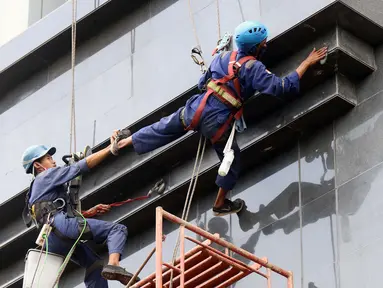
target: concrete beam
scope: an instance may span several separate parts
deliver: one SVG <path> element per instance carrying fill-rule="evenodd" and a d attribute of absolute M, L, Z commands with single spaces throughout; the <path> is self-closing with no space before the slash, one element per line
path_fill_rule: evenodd
<path fill-rule="evenodd" d="M 272 39 L 269 44 L 269 52 L 266 56 L 265 62 L 268 66 L 272 66 L 293 53 L 301 47 L 306 45 L 318 37 L 321 33 L 338 24 L 345 29 L 366 42 L 374 46 L 383 41 L 382 27 L 376 23 L 354 10 L 342 2 L 336 1 L 305 20 L 299 23 L 284 33 Z M 2 95 L 29 77 L 41 70 L 46 68 L 71 50 L 71 33 L 70 26 L 64 25 L 52 34 L 51 28 L 47 30 L 52 36 L 48 40 L 43 38 L 30 47 L 31 39 L 38 39 L 42 37 L 36 37 L 36 32 L 41 33 L 41 27 L 31 27 L 25 35 L 20 35 L 17 39 L 1 47 L 0 54 L 7 55 L 15 55 L 0 62 L 0 90 Z M 113 0 L 105 3 L 89 13 L 82 10 L 77 25 L 77 44 L 80 45 L 106 28 L 142 5 L 146 3 L 141 1 L 131 1 Z M 54 12 L 59 14 L 58 18 L 70 16 L 70 3 L 65 3 L 63 7 Z M 15 50 L 18 53 L 10 53 Z M 170 1 L 165 5 L 170 5 Z"/>

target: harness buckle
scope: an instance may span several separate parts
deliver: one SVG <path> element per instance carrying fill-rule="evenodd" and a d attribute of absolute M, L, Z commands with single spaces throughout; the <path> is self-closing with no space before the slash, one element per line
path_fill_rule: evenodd
<path fill-rule="evenodd" d="M 230 33 L 226 32 L 222 38 L 218 40 L 216 48 L 213 50 L 212 55 L 213 57 L 215 54 L 219 54 L 222 51 L 226 50 L 229 46 L 231 42 L 232 36 Z"/>
<path fill-rule="evenodd" d="M 62 198 L 58 198 L 54 200 L 53 203 L 57 203 L 55 202 L 60 201 L 62 202 L 62 205 L 57 207 L 56 209 L 59 210 L 64 208 L 66 204 L 65 200 Z"/>
<path fill-rule="evenodd" d="M 207 70 L 204 59 L 202 55 L 202 51 L 200 47 L 198 45 L 191 50 L 191 57 L 196 64 L 200 66 L 200 69 L 202 73 L 205 73 Z"/>

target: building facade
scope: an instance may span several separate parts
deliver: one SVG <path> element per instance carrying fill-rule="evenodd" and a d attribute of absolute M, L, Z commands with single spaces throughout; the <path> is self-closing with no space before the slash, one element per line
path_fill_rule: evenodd
<path fill-rule="evenodd" d="M 380 287 L 379 271 L 383 250 L 380 216 L 383 209 L 381 190 L 383 186 L 383 154 L 379 148 L 383 141 L 383 18 L 383 2 L 371 0 L 289 0 L 218 0 L 219 19 L 215 0 L 189 0 L 111 1 L 78 1 L 78 11 L 75 83 L 77 151 L 90 144 L 95 152 L 108 144 L 108 138 L 114 129 L 129 127 L 134 131 L 172 113 L 197 91 L 196 84 L 201 73 L 190 57 L 190 49 L 200 43 L 207 64 L 212 60 L 211 53 L 220 35 L 231 31 L 243 20 L 258 19 L 269 27 L 271 35 L 264 61 L 271 71 L 282 76 L 295 69 L 314 47 L 329 46 L 329 53 L 326 64 L 311 69 L 302 80 L 302 93 L 297 99 L 280 99 L 258 94 L 246 104 L 245 113 L 248 129 L 237 137 L 242 155 L 242 176 L 230 196 L 245 200 L 246 208 L 238 215 L 214 217 L 211 209 L 217 190 L 214 181 L 219 162 L 211 146 L 207 145 L 196 194 L 188 220 L 261 257 L 266 256 L 273 263 L 294 273 L 294 287 L 327 288 Z M 25 254 L 34 244 L 38 232 L 34 227 L 26 228 L 21 218 L 25 194 L 31 179 L 22 171 L 21 156 L 25 148 L 36 143 L 58 147 L 57 160 L 69 151 L 72 89 L 71 72 L 71 39 L 72 1 L 49 1 L 50 8 L 40 1 L 39 11 L 30 0 L 28 8 L 22 5 L 23 13 L 14 27 L 7 19 L 1 26 L 0 37 L 0 149 L 1 156 L 0 177 L 2 185 L 0 199 L 0 287 L 22 287 Z M 132 272 L 143 262 L 155 243 L 155 207 L 160 206 L 177 215 L 181 214 L 193 166 L 199 138 L 198 133 L 188 133 L 180 139 L 153 152 L 140 156 L 129 150 L 109 160 L 85 177 L 81 193 L 83 207 L 112 202 L 143 195 L 161 178 L 166 181 L 166 192 L 162 195 L 116 208 L 100 219 L 120 222 L 128 226 L 129 234 L 122 265 Z M 60 287 L 83 287 L 84 270 L 72 264 L 64 275 Z M 177 226 L 169 224 L 165 228 L 164 259 L 170 261 L 177 236 Z M 261 286 L 264 280 L 252 275 L 238 282 L 235 287 Z M 140 274 L 141 279 L 155 270 L 153 258 Z M 274 275 L 272 287 L 284 287 L 284 278 Z M 16 21 L 2 0 L 0 13 Z M 105 256 L 105 248 L 96 246 L 96 251 Z M 111 283 L 109 287 L 120 287 L 118 283 Z"/>

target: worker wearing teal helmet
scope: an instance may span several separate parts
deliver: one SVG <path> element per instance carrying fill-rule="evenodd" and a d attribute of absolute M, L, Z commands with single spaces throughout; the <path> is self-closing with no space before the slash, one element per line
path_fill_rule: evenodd
<path fill-rule="evenodd" d="M 300 88 L 300 79 L 310 66 L 320 61 L 327 54 L 327 47 L 319 50 L 313 50 L 297 69 L 285 77 L 281 78 L 268 71 L 260 60 L 267 47 L 266 43 L 269 36 L 269 32 L 265 25 L 256 21 L 247 21 L 240 24 L 235 30 L 234 36 L 238 51 L 228 51 L 221 53 L 214 58 L 208 70 L 201 77 L 198 84 L 201 93 L 192 96 L 185 105 L 172 114 L 151 125 L 144 127 L 132 135 L 125 129 L 115 132 L 115 136 L 120 139 L 112 148 L 112 153 L 117 154 L 119 149 L 130 146 L 139 154 L 150 152 L 175 140 L 184 135 L 189 130 L 198 130 L 208 139 L 210 139 L 221 162 L 224 157 L 224 148 L 235 120 L 242 116 L 242 104 L 257 92 L 267 95 L 279 97 L 290 94 L 298 95 Z M 227 214 L 239 212 L 243 206 L 243 201 L 238 200 L 232 201 L 225 198 L 227 192 L 233 189 L 239 176 L 240 168 L 240 150 L 234 137 L 231 149 L 234 151 L 234 159 L 226 176 L 217 175 L 216 181 L 219 191 L 212 210 L 216 216 L 222 216 Z"/>
<path fill-rule="evenodd" d="M 116 131 L 115 136 L 122 139 L 112 147 L 112 153 L 117 154 L 119 149 L 130 146 L 139 154 L 147 153 L 167 144 L 183 136 L 189 130 L 195 130 L 199 131 L 212 142 L 214 148 L 220 160 L 224 159 L 224 149 L 235 121 L 241 120 L 244 103 L 257 92 L 274 97 L 283 97 L 289 95 L 298 95 L 300 90 L 300 80 L 309 67 L 315 64 L 325 57 L 327 51 L 326 47 L 318 50 L 314 49 L 301 65 L 285 77 L 281 78 L 270 72 L 260 60 L 267 47 L 266 43 L 269 36 L 268 30 L 265 25 L 256 21 L 247 21 L 240 24 L 235 30 L 234 37 L 238 50 L 222 52 L 215 57 L 207 70 L 199 80 L 198 87 L 201 92 L 192 96 L 186 102 L 184 107 L 180 107 L 177 111 L 153 124 L 142 128 L 133 134 L 126 130 Z M 242 208 L 244 203 L 239 199 L 232 201 L 226 198 L 227 193 L 234 188 L 240 173 L 240 150 L 234 137 L 231 148 L 234 155 L 229 171 L 225 176 L 217 175 L 216 182 L 219 189 L 213 208 L 214 215 L 220 216 L 239 212 Z"/>
<path fill-rule="evenodd" d="M 236 27 L 234 36 L 237 47 L 241 51 L 245 53 L 243 54 L 255 56 L 259 59 L 259 55 L 261 55 L 264 50 L 265 52 L 267 37 L 268 39 L 269 33 L 267 27 L 261 23 L 256 21 L 247 21 L 242 23 Z"/>

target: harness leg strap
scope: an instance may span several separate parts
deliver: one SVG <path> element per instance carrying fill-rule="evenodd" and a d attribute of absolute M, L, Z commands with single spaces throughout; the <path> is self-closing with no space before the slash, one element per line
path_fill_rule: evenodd
<path fill-rule="evenodd" d="M 187 130 L 191 130 L 195 129 L 198 125 L 199 121 L 204 109 L 208 98 L 213 92 L 212 90 L 208 90 L 203 98 L 196 111 L 191 123 L 190 124 L 186 129 Z"/>

